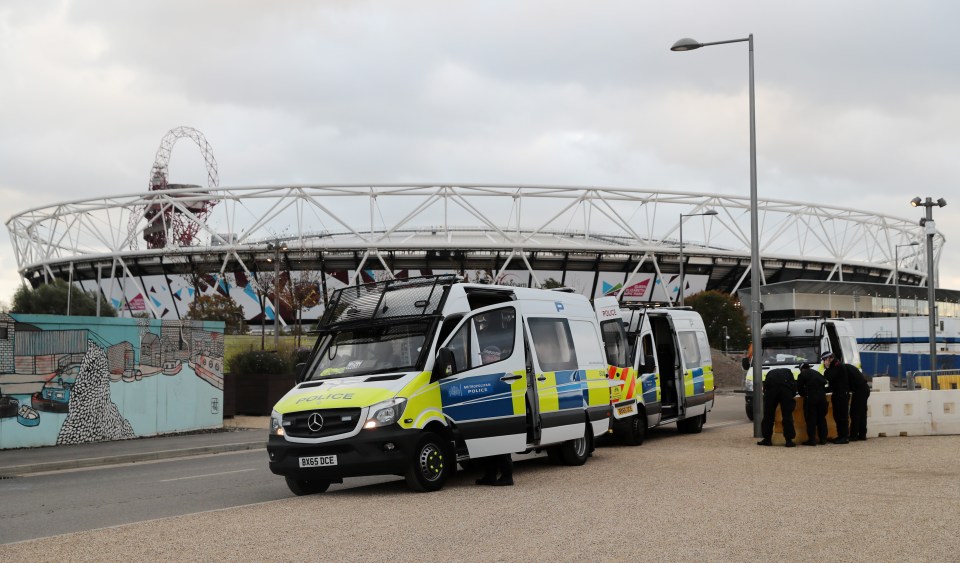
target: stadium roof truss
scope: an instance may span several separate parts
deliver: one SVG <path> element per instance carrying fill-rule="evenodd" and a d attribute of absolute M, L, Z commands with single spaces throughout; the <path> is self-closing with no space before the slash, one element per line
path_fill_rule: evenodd
<path fill-rule="evenodd" d="M 347 256 L 355 280 L 364 267 L 382 268 L 386 276 L 399 269 L 397 259 L 439 251 L 493 259 L 495 271 L 526 268 L 539 284 L 531 257 L 585 255 L 618 257 L 627 262 L 628 280 L 646 263 L 660 275 L 662 262 L 677 263 L 681 216 L 716 210 L 716 215 L 683 217 L 683 253 L 691 260 L 750 262 L 749 198 L 743 196 L 621 188 L 517 185 L 407 184 L 403 185 L 301 185 L 173 189 L 69 201 L 28 210 L 10 217 L 7 224 L 21 276 L 35 284 L 54 278 L 101 278 L 105 269 L 136 284 L 143 273 L 181 273 L 202 268 L 212 274 L 265 269 L 277 243 L 284 247 L 287 266 L 293 270 L 312 268 L 339 255 Z M 924 229 L 915 221 L 851 209 L 764 198 L 759 201 L 760 252 L 765 272 L 781 263 L 814 263 L 830 271 L 826 279 L 842 281 L 848 267 L 872 268 L 890 284 L 896 271 L 911 273 L 925 284 Z M 173 228 L 172 218 L 197 230 L 193 245 L 181 247 L 173 236 L 164 248 L 138 248 L 145 234 Z M 945 239 L 939 232 L 934 238 L 935 263 L 939 262 Z M 750 267 L 744 267 L 732 290 L 744 285 Z M 202 219 L 194 212 L 201 204 L 213 210 Z M 895 246 L 920 242 L 895 253 Z"/>

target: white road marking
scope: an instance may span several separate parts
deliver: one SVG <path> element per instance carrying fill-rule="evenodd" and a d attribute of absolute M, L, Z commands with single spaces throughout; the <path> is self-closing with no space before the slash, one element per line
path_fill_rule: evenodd
<path fill-rule="evenodd" d="M 255 468 L 249 468 L 251 469 L 246 469 L 223 472 L 216 473 L 210 474 L 199 475 L 177 478 L 162 480 L 158 482 L 168 482 L 189 479 L 201 478 L 215 476 L 258 470 Z"/>
<path fill-rule="evenodd" d="M 735 425 L 747 424 L 748 423 L 753 424 L 748 420 L 741 421 L 737 420 L 729 421 L 716 423 L 712 423 L 704 425 L 705 429 L 717 428 Z"/>

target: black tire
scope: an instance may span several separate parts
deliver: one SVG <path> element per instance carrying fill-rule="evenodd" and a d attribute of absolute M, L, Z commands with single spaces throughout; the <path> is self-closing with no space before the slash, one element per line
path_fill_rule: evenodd
<path fill-rule="evenodd" d="M 631 417 L 625 423 L 621 423 L 617 433 L 622 442 L 627 445 L 634 446 L 642 445 L 645 439 L 647 430 L 646 417 L 642 410 L 637 414 Z"/>
<path fill-rule="evenodd" d="M 753 410 L 752 405 L 748 404 L 745 407 L 746 417 L 751 421 L 755 420 L 754 419 L 754 414 Z"/>
<path fill-rule="evenodd" d="M 706 414 L 701 415 L 681 420 L 677 422 L 678 429 L 681 433 L 690 434 L 696 434 L 701 432 L 706 419 Z"/>
<path fill-rule="evenodd" d="M 311 495 L 325 492 L 329 487 L 331 483 L 329 481 L 317 480 L 297 479 L 287 476 L 285 479 L 287 485 L 291 492 L 298 496 Z"/>
<path fill-rule="evenodd" d="M 437 434 L 430 432 L 425 432 L 417 443 L 412 455 L 405 479 L 408 487 L 415 491 L 422 492 L 432 492 L 441 489 L 451 474 L 456 462 L 455 458 L 452 454 L 452 448 Z"/>
<path fill-rule="evenodd" d="M 568 466 L 580 466 L 584 464 L 589 456 L 592 450 L 591 434 L 589 424 L 587 427 L 584 437 L 564 442 L 557 447 L 561 463 Z"/>

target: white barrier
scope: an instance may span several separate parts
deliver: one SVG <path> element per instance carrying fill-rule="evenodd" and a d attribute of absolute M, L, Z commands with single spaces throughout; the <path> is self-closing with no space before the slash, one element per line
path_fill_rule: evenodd
<path fill-rule="evenodd" d="M 872 392 L 890 392 L 890 377 L 885 376 L 879 377 L 873 377 L 871 381 L 871 388 Z"/>
<path fill-rule="evenodd" d="M 931 391 L 927 390 L 914 390 L 916 391 L 871 392 L 868 403 L 868 412 L 867 431 L 868 437 L 888 436 L 905 436 L 928 435 L 933 434 L 933 420 L 931 413 Z M 945 393 L 943 390 L 935 393 Z M 960 402 L 955 406 L 960 407 Z"/>
<path fill-rule="evenodd" d="M 931 433 L 937 435 L 951 435 L 960 434 L 960 390 L 954 389 L 949 390 L 941 390 L 930 392 L 931 398 L 930 406 L 932 421 L 932 429 Z"/>

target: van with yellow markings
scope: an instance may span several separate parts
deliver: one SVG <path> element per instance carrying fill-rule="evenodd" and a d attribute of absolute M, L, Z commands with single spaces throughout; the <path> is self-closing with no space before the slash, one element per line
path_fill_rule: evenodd
<path fill-rule="evenodd" d="M 693 310 L 677 308 L 621 308 L 613 297 L 597 298 L 594 303 L 607 356 L 608 376 L 616 384 L 611 390 L 612 416 L 611 431 L 627 444 L 642 445 L 649 428 L 674 423 L 682 433 L 699 433 L 714 402 L 714 386 L 711 354 L 703 319 Z"/>
<path fill-rule="evenodd" d="M 804 317 L 797 319 L 769 322 L 763 325 L 760 333 L 763 358 L 761 376 L 763 380 L 770 369 L 783 368 L 791 369 L 796 379 L 799 375 L 799 364 L 810 363 L 812 368 L 822 373 L 825 369 L 820 360 L 821 354 L 828 351 L 832 352 L 844 363 L 855 365 L 858 369 L 862 367 L 856 335 L 851 323 L 842 318 Z M 752 421 L 754 417 L 753 390 L 752 347 L 750 354 L 741 360 L 744 371 L 745 411 L 748 419 Z"/>
<path fill-rule="evenodd" d="M 283 476 L 295 495 L 321 492 L 348 477 L 399 474 L 414 491 L 440 490 L 459 462 L 496 455 L 545 450 L 556 462 L 581 466 L 593 450 L 593 437 L 608 432 L 611 408 L 604 350 L 595 313 L 585 296 L 546 290 L 462 283 L 454 275 L 440 275 L 345 287 L 334 292 L 319 325 L 320 335 L 296 385 L 274 406 L 267 448 L 271 472 Z"/>

